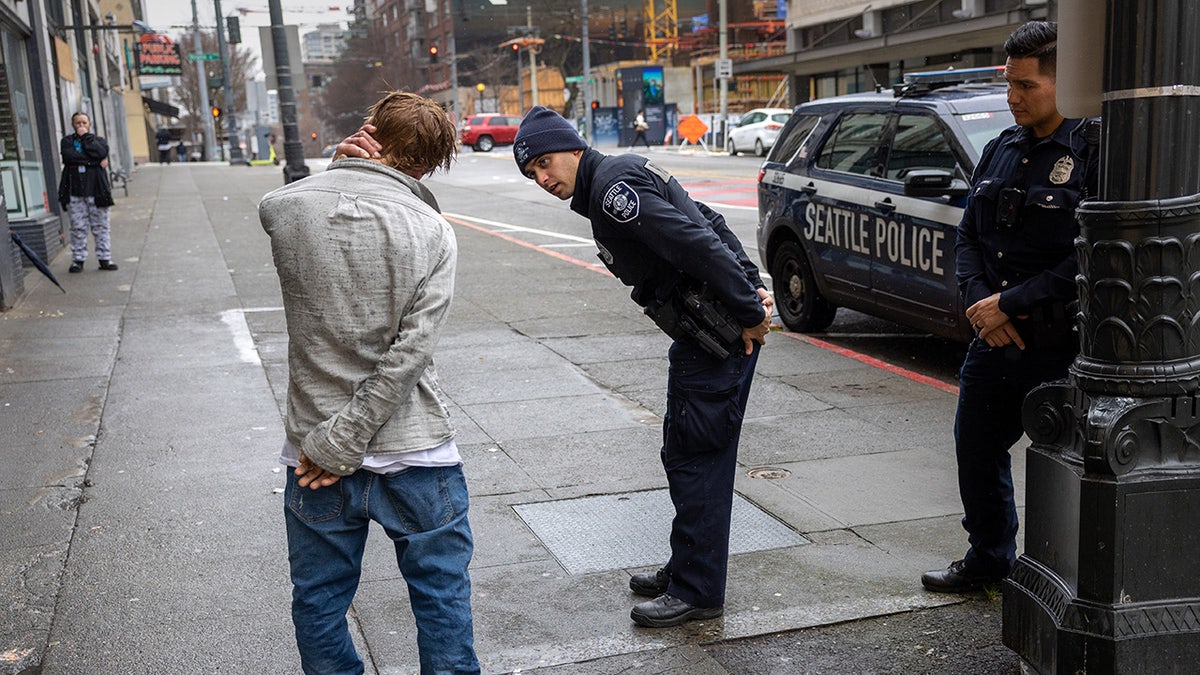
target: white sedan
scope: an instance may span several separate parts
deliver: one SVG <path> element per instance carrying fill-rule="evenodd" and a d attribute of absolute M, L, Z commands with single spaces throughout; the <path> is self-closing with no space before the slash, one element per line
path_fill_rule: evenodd
<path fill-rule="evenodd" d="M 780 131 L 791 116 L 791 110 L 779 108 L 761 108 L 752 110 L 744 114 L 735 126 L 731 127 L 726 147 L 730 155 L 736 155 L 752 148 L 756 156 L 764 156 L 772 147 Z"/>

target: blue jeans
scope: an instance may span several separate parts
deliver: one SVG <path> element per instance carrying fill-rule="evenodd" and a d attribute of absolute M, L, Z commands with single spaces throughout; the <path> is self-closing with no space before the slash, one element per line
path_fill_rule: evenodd
<path fill-rule="evenodd" d="M 728 548 L 738 444 L 746 405 L 760 348 L 757 344 L 751 356 L 744 355 L 740 343 L 735 354 L 721 361 L 690 342 L 678 341 L 670 347 L 666 414 L 664 418 L 664 440 L 661 456 L 675 513 L 670 536 L 671 556 L 665 567 L 669 578 L 668 593 L 694 606 L 707 608 L 724 606 L 728 560 Z"/>
<path fill-rule="evenodd" d="M 964 558 L 971 573 L 997 578 L 1007 577 L 1015 564 L 1018 523 L 1012 475 L 1010 449 L 1023 435 L 1022 408 L 1026 395 L 1038 385 L 1065 377 L 1076 352 L 1074 345 L 1060 349 L 1019 349 L 1014 346 L 996 349 L 976 338 L 970 345 L 960 373 L 960 391 L 954 429 L 960 495 L 964 508 L 963 527 L 967 531 L 970 548 Z"/>
<path fill-rule="evenodd" d="M 461 466 L 429 468 L 417 467 L 382 476 L 362 469 L 330 486 L 315 490 L 299 486 L 290 469 L 285 494 L 285 511 L 293 592 L 292 613 L 303 670 L 308 675 L 363 674 L 363 663 L 355 651 L 345 617 L 359 584 L 362 559 L 370 521 L 378 522 L 394 542 L 398 565 L 408 587 L 411 607 L 416 621 L 421 674 L 480 673 L 474 650 L 468 567 L 474 544 L 467 519 L 468 494 Z"/>

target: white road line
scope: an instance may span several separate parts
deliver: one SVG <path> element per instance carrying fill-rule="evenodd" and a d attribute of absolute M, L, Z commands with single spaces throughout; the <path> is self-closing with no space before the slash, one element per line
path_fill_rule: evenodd
<path fill-rule="evenodd" d="M 499 231 L 511 232 L 512 231 L 532 233 L 579 243 L 582 244 L 595 245 L 592 239 L 567 234 L 549 231 L 535 228 L 531 228 L 503 222 L 490 220 L 462 214 L 452 213 L 446 213 L 443 215 L 454 217 L 473 222 L 498 228 L 505 228 Z"/>

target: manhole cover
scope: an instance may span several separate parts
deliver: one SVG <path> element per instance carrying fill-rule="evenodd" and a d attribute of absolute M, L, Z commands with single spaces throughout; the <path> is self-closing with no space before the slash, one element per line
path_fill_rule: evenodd
<path fill-rule="evenodd" d="M 747 475 L 752 478 L 768 480 L 776 480 L 789 477 L 792 474 L 787 469 L 768 467 L 760 467 L 749 470 Z"/>

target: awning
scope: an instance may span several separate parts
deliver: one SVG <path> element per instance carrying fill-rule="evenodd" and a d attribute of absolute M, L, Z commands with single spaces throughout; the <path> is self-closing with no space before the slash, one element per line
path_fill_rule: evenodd
<path fill-rule="evenodd" d="M 150 112 L 168 117 L 175 118 L 179 117 L 180 111 L 178 107 L 158 101 L 152 98 L 146 96 L 142 96 L 143 101 Z"/>

